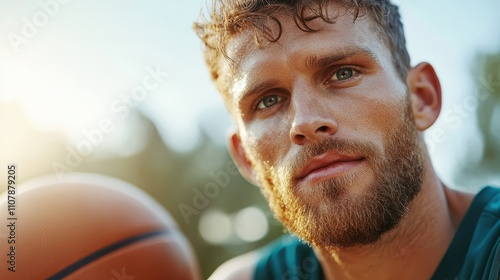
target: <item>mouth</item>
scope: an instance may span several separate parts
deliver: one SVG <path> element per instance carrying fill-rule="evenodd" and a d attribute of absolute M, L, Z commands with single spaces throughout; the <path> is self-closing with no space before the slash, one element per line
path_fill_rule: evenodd
<path fill-rule="evenodd" d="M 360 156 L 350 156 L 333 153 L 326 153 L 322 155 L 313 158 L 303 167 L 295 178 L 296 182 L 302 182 L 307 181 L 312 183 L 316 183 L 323 180 L 330 179 L 340 176 L 361 164 L 365 161 L 365 158 Z"/>

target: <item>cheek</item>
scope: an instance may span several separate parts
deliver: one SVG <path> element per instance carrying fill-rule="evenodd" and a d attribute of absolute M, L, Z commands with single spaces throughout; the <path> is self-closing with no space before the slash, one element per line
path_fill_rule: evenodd
<path fill-rule="evenodd" d="M 378 100 L 372 100 L 368 102 L 369 106 L 363 110 L 359 110 L 358 117 L 361 121 L 358 122 L 367 128 L 371 128 L 372 130 L 376 130 L 381 133 L 384 133 L 390 130 L 396 124 L 402 121 L 401 117 L 402 115 L 402 102 L 389 102 L 386 100 L 382 102 Z"/>
<path fill-rule="evenodd" d="M 286 154 L 291 144 L 289 137 L 289 130 L 287 126 L 282 123 L 280 124 L 264 123 L 251 125 L 247 129 L 246 151 L 252 154 L 253 160 L 258 161 L 254 163 L 260 164 L 265 163 L 266 165 L 275 166 Z"/>
<path fill-rule="evenodd" d="M 372 89 L 366 89 L 365 94 L 353 96 L 349 107 L 353 109 L 350 112 L 351 117 L 347 120 L 351 123 L 347 126 L 354 128 L 357 133 L 365 135 L 370 131 L 383 135 L 399 125 L 403 120 L 405 110 L 405 106 L 407 106 L 407 98 L 404 91 L 399 91 L 399 89 L 380 86 L 375 91 Z"/>

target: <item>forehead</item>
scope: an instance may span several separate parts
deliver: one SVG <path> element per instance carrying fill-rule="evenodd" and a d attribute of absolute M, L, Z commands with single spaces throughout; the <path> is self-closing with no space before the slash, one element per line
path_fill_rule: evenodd
<path fill-rule="evenodd" d="M 316 31 L 306 32 L 298 28 L 292 16 L 287 14 L 276 15 L 276 18 L 280 21 L 282 29 L 281 36 L 277 42 L 270 42 L 263 38 L 260 46 L 255 43 L 254 32 L 250 30 L 245 31 L 231 39 L 227 46 L 227 51 L 233 62 L 230 67 L 232 75 L 227 78 L 228 83 L 226 101 L 231 106 L 236 105 L 241 96 L 248 87 L 255 83 L 260 82 L 280 73 L 286 69 L 294 69 L 300 71 L 306 71 L 307 62 L 323 56 L 339 55 L 357 49 L 371 53 L 374 59 L 388 67 L 392 65 L 392 58 L 388 49 L 383 42 L 377 29 L 369 16 L 365 15 L 354 20 L 354 16 L 342 9 L 336 9 L 337 16 L 335 23 L 328 23 L 319 18 L 309 22 L 309 26 Z M 270 25 L 273 34 L 277 34 L 278 30 L 277 25 Z"/>

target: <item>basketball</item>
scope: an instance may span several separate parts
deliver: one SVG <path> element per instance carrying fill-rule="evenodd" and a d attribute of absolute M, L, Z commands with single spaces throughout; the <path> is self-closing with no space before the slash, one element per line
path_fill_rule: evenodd
<path fill-rule="evenodd" d="M 0 273 L 0 279 L 104 279 L 109 280 L 170 279 L 200 279 L 198 265 L 192 249 L 172 218 L 154 199 L 133 185 L 117 179 L 101 175 L 80 173 L 64 174 L 63 180 L 59 181 L 55 176 L 41 178 L 16 186 L 15 193 L 3 193 L 0 197 L 0 220 L 5 223 L 0 231 L 2 266 Z"/>

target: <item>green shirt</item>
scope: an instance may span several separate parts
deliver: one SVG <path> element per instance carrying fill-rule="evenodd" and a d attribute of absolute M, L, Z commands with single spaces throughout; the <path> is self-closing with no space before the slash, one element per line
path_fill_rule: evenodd
<path fill-rule="evenodd" d="M 441 261 L 431 280 L 477 279 L 500 280 L 500 189 L 490 187 L 486 187 L 477 194 L 472 203 L 458 229 L 444 257 Z M 324 279 L 323 271 L 311 247 L 303 243 L 299 239 L 289 236 L 284 236 L 261 250 L 262 256 L 257 264 L 254 275 L 255 280 L 279 279 L 284 280 L 301 280 L 305 279 L 316 280 Z"/>

